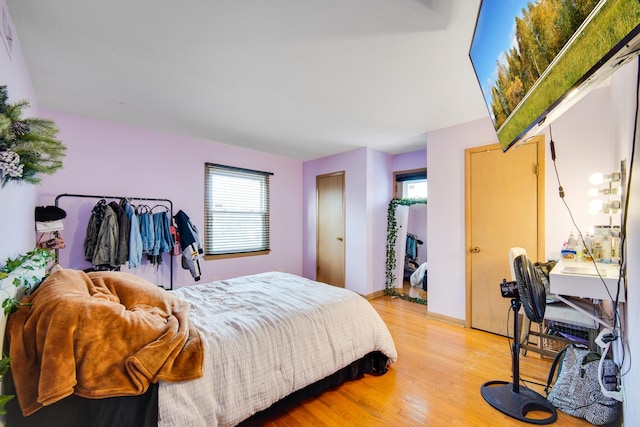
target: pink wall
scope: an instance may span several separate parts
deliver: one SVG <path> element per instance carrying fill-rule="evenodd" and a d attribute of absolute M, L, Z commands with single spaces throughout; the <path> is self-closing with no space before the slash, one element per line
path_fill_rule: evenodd
<path fill-rule="evenodd" d="M 392 167 L 394 172 L 410 170 L 424 168 L 426 168 L 427 160 L 427 152 L 426 148 L 424 149 L 400 154 L 393 156 L 393 162 Z M 426 145 L 426 138 L 425 140 L 425 147 Z"/>
<path fill-rule="evenodd" d="M 488 116 L 486 118 L 430 132 L 427 143 L 428 157 L 429 201 L 427 207 L 428 212 L 427 225 L 428 233 L 426 243 L 429 259 L 428 283 L 429 312 L 456 319 L 465 319 L 466 300 L 465 279 L 465 243 L 465 148 L 491 144 L 497 142 L 495 130 Z"/>
<path fill-rule="evenodd" d="M 303 199 L 305 223 L 304 227 L 303 256 L 303 274 L 307 277 L 316 278 L 316 176 L 345 170 L 346 226 L 345 243 L 346 247 L 345 262 L 346 288 L 366 296 L 384 289 L 386 272 L 387 212 L 389 202 L 393 196 L 393 171 L 426 168 L 426 149 L 392 156 L 375 150 L 362 148 L 304 163 L 304 192 Z M 423 249 L 423 256 L 426 256 L 426 245 Z"/>
<path fill-rule="evenodd" d="M 33 216 L 36 203 L 36 187 L 32 185 L 11 183 L 0 189 L 0 266 L 3 266 L 7 257 L 13 257 L 31 250 L 35 245 L 35 237 Z M 13 36 L 13 48 L 10 56 L 1 40 L 0 42 L 0 85 L 6 85 L 8 90 L 9 102 L 27 99 L 31 104 L 31 108 L 23 110 L 23 117 L 32 117 L 37 116 L 37 102 L 21 48 L 20 42 L 14 27 Z M 6 8 L 5 0 L 0 0 L 0 6 Z M 13 29 L 13 22 L 8 23 Z"/>
<path fill-rule="evenodd" d="M 363 218 L 366 214 L 365 204 L 366 174 L 366 149 L 361 149 L 305 162 L 303 166 L 303 215 L 305 219 L 303 241 L 303 276 L 316 279 L 316 226 L 317 214 L 316 191 L 316 176 L 326 174 L 343 171 L 345 172 L 345 185 L 346 203 L 345 208 L 346 216 L 345 220 L 346 226 L 345 235 L 346 257 L 345 267 L 346 273 L 346 285 L 350 290 L 355 287 L 365 289 L 365 285 L 355 285 L 351 283 L 355 276 L 352 272 L 355 261 L 361 263 L 365 260 L 358 256 L 358 252 L 363 253 L 364 248 L 363 243 L 365 239 L 355 239 L 357 235 L 363 236 L 367 234 L 363 221 L 353 221 L 358 217 Z"/>
<path fill-rule="evenodd" d="M 370 213 L 369 228 L 370 242 L 368 246 L 368 253 L 367 258 L 369 262 L 368 269 L 371 278 L 367 295 L 384 289 L 386 280 L 386 257 L 387 235 L 387 213 L 389 202 L 393 196 L 393 174 L 391 166 L 395 157 L 373 150 L 369 150 L 368 177 L 368 208 Z"/>
<path fill-rule="evenodd" d="M 316 278 L 316 176 L 345 170 L 345 229 L 345 265 L 346 287 L 363 295 L 367 295 L 384 288 L 384 273 L 385 269 L 384 258 L 386 251 L 386 207 L 391 197 L 391 156 L 365 148 L 361 148 L 336 155 L 310 161 L 304 163 L 303 178 L 304 191 L 303 202 L 304 207 L 303 276 Z"/>
<path fill-rule="evenodd" d="M 408 231 L 417 235 L 425 243 L 419 247 L 417 263 L 421 264 L 427 261 L 427 247 L 426 243 L 427 235 L 427 212 L 428 210 L 426 205 L 414 205 L 410 207 L 408 227 Z M 427 149 L 400 154 L 393 156 L 393 172 L 396 172 L 426 168 L 427 160 Z"/>
<path fill-rule="evenodd" d="M 211 162 L 275 173 L 271 179 L 271 251 L 270 255 L 207 261 L 202 262 L 202 282 L 273 270 L 280 270 L 301 275 L 302 209 L 302 162 L 208 141 L 159 133 L 139 128 L 51 111 L 45 114 L 54 119 L 60 130 L 60 138 L 68 148 L 63 170 L 43 180 L 38 192 L 38 204 L 54 204 L 55 197 L 62 193 L 164 198 L 173 201 L 174 213 L 181 209 L 190 217 L 204 238 L 204 162 Z M 60 198 L 60 206 L 68 212 L 63 235 L 69 246 L 60 251 L 61 264 L 75 268 L 86 268 L 90 266 L 83 258 L 82 246 L 91 209 L 98 199 Z M 168 255 L 157 273 L 149 264 L 142 265 L 135 273 L 155 282 L 165 284 L 169 282 Z M 180 267 L 180 259 L 176 256 L 174 266 L 174 287 L 193 284 L 194 280 L 188 272 Z"/>
<path fill-rule="evenodd" d="M 549 126 L 544 129 L 546 145 L 545 206 L 547 213 L 545 247 L 547 259 L 558 259 L 563 244 L 571 232 L 577 233 L 576 226 L 584 233 L 593 225 L 608 224 L 609 218 L 605 215 L 593 215 L 588 212 L 588 204 L 593 199 L 589 195 L 589 177 L 593 172 L 618 170 L 620 158 L 616 155 L 612 138 L 613 128 L 612 115 L 601 111 L 593 106 L 612 106 L 611 87 L 604 87 L 592 91 L 555 121 L 551 125 L 556 155 L 556 164 L 565 195 L 564 201 L 558 194 L 558 182 L 550 155 L 549 140 Z M 572 210 L 572 216 L 567 215 L 566 202 Z M 619 226 L 619 220 L 613 223 Z"/>

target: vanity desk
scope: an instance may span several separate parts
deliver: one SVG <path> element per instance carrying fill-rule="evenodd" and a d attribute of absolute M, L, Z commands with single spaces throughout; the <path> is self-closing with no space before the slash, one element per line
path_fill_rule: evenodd
<path fill-rule="evenodd" d="M 560 260 L 550 273 L 550 289 L 553 294 L 564 295 L 604 300 L 615 300 L 620 266 L 616 264 L 596 263 L 596 267 L 592 262 Z M 625 294 L 624 289 L 621 285 L 618 301 L 625 302 Z M 602 280 L 598 275 L 598 271 L 602 277 Z"/>
<path fill-rule="evenodd" d="M 551 271 L 549 277 L 551 293 L 556 294 L 561 301 L 591 317 L 605 327 L 610 327 L 606 323 L 577 306 L 563 296 L 586 298 L 614 302 L 618 288 L 619 270 L 620 266 L 616 264 L 596 263 L 596 267 L 590 262 L 567 260 L 561 259 Z M 621 284 L 618 296 L 618 302 L 625 303 L 625 286 Z M 597 276 L 599 272 L 602 277 Z"/>

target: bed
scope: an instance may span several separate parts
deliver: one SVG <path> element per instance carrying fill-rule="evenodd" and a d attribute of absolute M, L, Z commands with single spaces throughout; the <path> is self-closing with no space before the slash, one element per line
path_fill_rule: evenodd
<path fill-rule="evenodd" d="M 32 390 L 41 378 L 13 372 L 22 409 L 15 404 L 9 415 L 8 425 L 52 425 L 52 419 L 83 421 L 75 425 L 112 425 L 205 426 L 229 426 L 236 425 L 278 402 L 303 393 L 316 393 L 345 379 L 356 378 L 366 373 L 383 374 L 398 357 L 391 335 L 381 318 L 364 298 L 348 290 L 327 285 L 287 273 L 271 272 L 185 287 L 168 292 L 127 273 L 111 272 L 91 273 L 73 272 L 90 280 L 107 281 L 107 297 L 99 295 L 130 318 L 136 311 L 136 325 L 140 325 L 140 312 L 151 311 L 154 319 L 180 317 L 185 304 L 188 312 L 186 324 L 164 329 L 159 321 L 158 338 L 151 341 L 151 369 L 147 369 L 143 358 L 139 356 L 137 365 L 127 362 L 138 349 L 123 357 L 115 365 L 124 366 L 124 378 L 128 375 L 127 366 L 134 366 L 133 387 L 125 387 L 114 394 L 105 393 L 95 371 L 78 377 L 69 394 L 68 379 L 57 396 L 35 397 L 37 409 L 33 412 L 33 396 L 24 398 L 24 389 Z M 54 307 L 60 304 L 47 299 L 61 295 L 65 300 L 64 280 L 56 280 L 56 271 L 32 294 L 33 308 L 22 308 L 9 319 L 8 331 L 12 360 L 12 370 L 44 365 L 45 357 L 33 357 L 36 346 L 23 336 L 29 328 L 29 312 L 48 304 Z M 160 314 L 151 307 L 154 298 L 160 298 Z M 62 287 L 43 299 L 52 283 Z M 127 299 L 146 294 L 144 303 Z M 110 319 L 104 333 L 117 328 Z M 176 343 L 183 343 L 183 351 L 175 352 Z M 90 377 L 89 387 L 83 384 L 85 377 Z M 55 382 L 55 378 L 47 378 L 48 384 Z M 111 382 L 105 389 L 114 390 Z M 25 407 L 31 415 L 24 417 Z M 24 361 L 26 355 L 35 360 Z M 167 359 L 163 365 L 157 359 Z M 32 382 L 28 387 L 20 382 Z"/>

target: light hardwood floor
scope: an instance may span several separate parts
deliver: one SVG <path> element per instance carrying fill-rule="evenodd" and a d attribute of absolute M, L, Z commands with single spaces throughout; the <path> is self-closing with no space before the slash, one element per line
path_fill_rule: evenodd
<path fill-rule="evenodd" d="M 503 414 L 486 403 L 480 393 L 480 387 L 485 381 L 496 380 L 511 381 L 511 360 L 509 342 L 503 337 L 427 318 L 425 306 L 385 296 L 374 299 L 371 303 L 385 321 L 394 339 L 399 355 L 397 362 L 382 376 L 366 376 L 360 379 L 347 382 L 318 396 L 283 410 L 271 410 L 243 425 L 262 426 L 399 426 L 525 426 L 530 424 L 521 422 Z M 542 383 L 546 381 L 551 361 L 536 355 L 521 357 L 521 377 Z M 556 426 L 591 426 L 584 420 L 572 417 L 559 411 Z M 540 393 L 543 387 L 528 385 Z"/>
<path fill-rule="evenodd" d="M 409 298 L 418 298 L 427 301 L 428 299 L 428 293 L 421 288 L 423 287 L 415 287 L 411 286 L 409 280 L 404 280 L 403 287 L 396 290 L 398 292 Z"/>

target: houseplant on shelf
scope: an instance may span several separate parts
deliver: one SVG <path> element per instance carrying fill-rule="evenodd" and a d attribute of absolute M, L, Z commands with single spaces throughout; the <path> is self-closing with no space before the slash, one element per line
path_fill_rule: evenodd
<path fill-rule="evenodd" d="M 22 109 L 29 106 L 29 101 L 23 100 L 8 104 L 7 86 L 0 86 L 0 184 L 3 188 L 10 181 L 26 182 L 33 184 L 40 183 L 40 174 L 52 174 L 62 167 L 62 160 L 65 155 L 66 148 L 63 143 L 55 138 L 58 130 L 52 120 L 37 118 L 22 118 Z"/>

